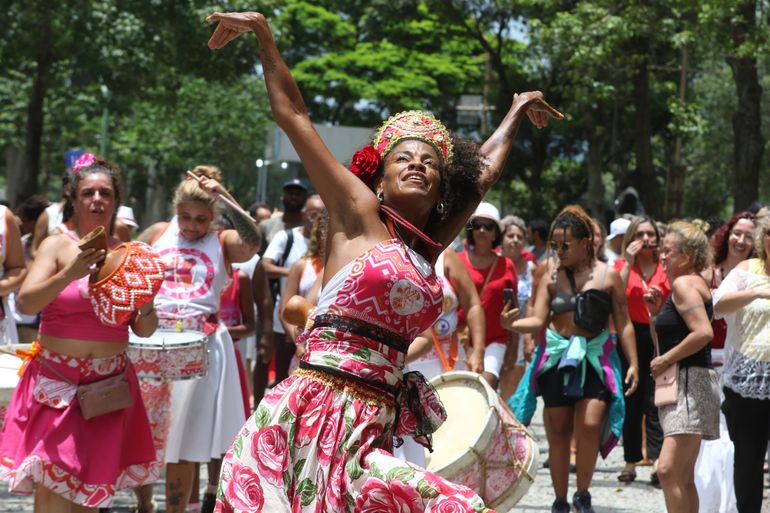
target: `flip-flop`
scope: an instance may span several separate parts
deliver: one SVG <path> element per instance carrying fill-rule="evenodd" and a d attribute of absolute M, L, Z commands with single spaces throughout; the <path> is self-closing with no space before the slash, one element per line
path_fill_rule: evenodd
<path fill-rule="evenodd" d="M 634 482 L 637 476 L 635 470 L 630 471 L 628 470 L 624 470 L 617 477 L 618 481 L 629 483 Z"/>

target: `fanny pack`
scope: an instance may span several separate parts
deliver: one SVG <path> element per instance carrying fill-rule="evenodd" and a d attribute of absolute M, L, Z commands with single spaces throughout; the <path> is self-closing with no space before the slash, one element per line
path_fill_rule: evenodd
<path fill-rule="evenodd" d="M 134 399 L 131 393 L 125 370 L 119 374 L 97 381 L 77 386 L 45 361 L 41 360 L 42 364 L 64 382 L 75 388 L 82 416 L 87 420 L 97 416 L 127 408 L 134 405 Z"/>
<path fill-rule="evenodd" d="M 609 316 L 612 312 L 611 300 L 609 294 L 603 290 L 594 289 L 578 292 L 573 274 L 570 268 L 564 268 L 575 298 L 574 324 L 590 333 L 598 333 L 605 329 Z"/>

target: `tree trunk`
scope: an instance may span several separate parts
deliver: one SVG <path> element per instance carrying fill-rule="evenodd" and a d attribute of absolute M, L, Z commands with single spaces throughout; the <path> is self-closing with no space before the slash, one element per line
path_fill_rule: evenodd
<path fill-rule="evenodd" d="M 761 129 L 761 110 L 762 88 L 759 82 L 756 57 L 747 56 L 745 57 L 728 57 L 727 61 L 731 68 L 736 86 L 737 106 L 733 115 L 734 145 L 734 210 L 743 210 L 758 198 L 759 176 L 765 142 Z M 742 22 L 732 24 L 732 38 L 736 49 L 747 39 L 756 22 L 754 1 L 744 2 L 741 8 Z"/>
<path fill-rule="evenodd" d="M 602 178 L 602 174 L 603 168 L 602 163 L 607 141 L 606 138 L 599 134 L 595 123 L 593 119 L 588 119 L 586 124 L 588 131 L 588 152 L 586 161 L 587 171 L 587 191 L 586 206 L 590 214 L 604 223 L 605 221 L 605 201 L 604 203 L 605 190 Z"/>
<path fill-rule="evenodd" d="M 635 116 L 635 138 L 636 168 L 632 177 L 631 181 L 638 192 L 646 212 L 654 217 L 660 215 L 660 199 L 658 195 L 658 188 L 653 165 L 651 137 L 652 133 L 652 125 L 650 108 L 651 102 L 649 86 L 649 74 L 646 50 L 643 49 L 644 57 L 637 67 L 633 79 Z"/>
<path fill-rule="evenodd" d="M 24 174 L 24 153 L 21 148 L 10 145 L 5 148 L 4 154 L 6 166 L 6 199 L 11 207 L 14 209 L 25 199 L 30 196 L 24 196 L 20 188 Z"/>
<path fill-rule="evenodd" d="M 52 36 L 49 7 L 49 2 L 40 2 L 40 33 L 36 39 L 38 43 L 36 54 L 36 68 L 34 81 L 30 93 L 27 111 L 27 123 L 25 147 L 25 159 L 26 171 L 21 178 L 22 180 L 19 192 L 25 198 L 35 194 L 38 190 L 38 175 L 40 170 L 42 141 L 44 126 L 44 104 L 50 81 L 50 71 L 53 61 L 53 55 L 50 47 Z"/>
<path fill-rule="evenodd" d="M 682 163 L 683 137 L 680 133 L 676 138 L 673 158 L 672 162 L 667 171 L 665 194 L 665 206 L 664 211 L 667 219 L 680 218 L 684 215 L 684 190 L 686 175 L 686 168 Z M 684 106 L 686 99 L 687 76 L 688 70 L 688 49 L 683 47 L 681 60 L 679 94 L 679 102 Z"/>

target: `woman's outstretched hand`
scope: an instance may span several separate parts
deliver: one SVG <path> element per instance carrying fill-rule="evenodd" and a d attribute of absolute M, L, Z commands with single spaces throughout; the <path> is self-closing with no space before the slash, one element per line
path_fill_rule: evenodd
<path fill-rule="evenodd" d="M 516 94 L 514 94 L 513 102 L 515 107 L 518 104 L 523 106 L 526 110 L 527 115 L 531 122 L 538 128 L 543 128 L 548 125 L 549 117 L 559 120 L 564 119 L 564 115 L 560 112 L 548 104 L 544 99 L 543 93 L 539 91 L 532 91 Z"/>
<path fill-rule="evenodd" d="M 209 49 L 221 49 L 231 41 L 235 39 L 245 32 L 253 31 L 258 24 L 265 21 L 263 14 L 254 12 L 234 13 L 222 13 L 216 12 L 205 18 L 209 22 L 218 22 L 214 32 L 208 42 Z"/>

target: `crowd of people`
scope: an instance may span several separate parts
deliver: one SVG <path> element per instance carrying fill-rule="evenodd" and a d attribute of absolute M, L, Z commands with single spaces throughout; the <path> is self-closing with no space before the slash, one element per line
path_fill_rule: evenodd
<path fill-rule="evenodd" d="M 34 196 L 12 211 L 0 207 L 0 246 L 2 250 L 0 343 L 26 344 L 20 378 L 0 430 L 0 476 L 13 492 L 34 493 L 35 511 L 73 512 L 108 508 L 117 489 L 135 489 L 138 513 L 156 512 L 152 486 L 166 466 L 166 512 L 325 511 L 395 510 L 405 500 L 411 511 L 488 511 L 480 494 L 424 469 L 432 435 L 447 416 L 429 380 L 459 369 L 479 374 L 508 403 L 519 422 L 529 424 L 542 397 L 554 499 L 551 512 L 593 512 L 590 488 L 598 456 L 606 457 L 622 439 L 625 466 L 616 478 L 627 483 L 637 480 L 636 466 L 648 459 L 654 467 L 652 484 L 661 486 L 668 511 L 698 513 L 701 490 L 696 477 L 727 466 L 735 469 L 731 481 L 720 474 L 723 511 L 760 512 L 770 419 L 770 355 L 765 337 L 770 316 L 770 218 L 762 204 L 726 220 L 660 222 L 647 216 L 620 216 L 607 225 L 575 204 L 563 208 L 551 221 L 505 216 L 483 197 L 497 182 L 520 123 L 527 117 L 538 129 L 563 116 L 537 92 L 519 93 L 495 132 L 480 146 L 451 134 L 438 119 L 423 111 L 400 112 L 386 120 L 346 167 L 335 160 L 313 128 L 297 86 L 282 59 L 264 17 L 256 13 L 217 13 L 210 48 L 219 49 L 246 32 L 257 36 L 273 117 L 294 144 L 317 194 L 305 180 L 296 177 L 283 183 L 280 210 L 256 203 L 246 213 L 223 186 L 223 172 L 213 165 L 194 166 L 175 189 L 171 220 L 153 224 L 140 233 L 131 209 L 122 204 L 120 168 L 102 158 L 86 153 L 64 174 L 62 200 L 53 204 Z M 118 326 L 101 323 L 89 299 L 92 276 L 122 241 L 143 241 L 162 261 L 166 271 L 158 294 Z M 174 380 L 138 375 L 128 349 L 140 339 L 178 332 L 199 334 L 207 355 L 205 374 Z M 87 419 L 81 393 L 87 385 L 119 382 L 128 401 Z M 79 248 L 82 237 L 100 227 L 110 235 L 107 250 Z M 728 442 L 734 452 L 706 452 L 709 442 Z M 568 478 L 573 463 L 578 485 L 569 501 Z M 200 465 L 208 466 L 208 481 L 200 487 Z"/>

